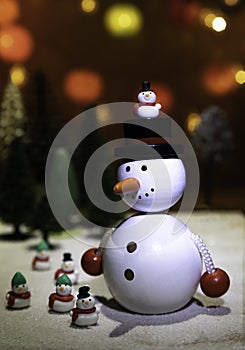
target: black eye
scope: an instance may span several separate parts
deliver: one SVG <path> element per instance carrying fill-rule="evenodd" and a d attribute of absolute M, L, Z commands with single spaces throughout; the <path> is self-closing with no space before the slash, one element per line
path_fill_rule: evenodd
<path fill-rule="evenodd" d="M 152 94 L 152 92 L 149 93 Z"/>
<path fill-rule="evenodd" d="M 137 244 L 136 243 L 132 241 L 133 242 L 129 242 L 127 246 L 127 250 L 129 253 L 133 253 L 137 248 Z"/>
<path fill-rule="evenodd" d="M 145 165 L 144 164 L 141 168 L 142 171 L 146 171 L 147 170 L 147 166 Z"/>
<path fill-rule="evenodd" d="M 88 300 L 91 301 L 91 299 Z"/>
<path fill-rule="evenodd" d="M 131 269 L 127 269 L 124 271 L 124 275 L 126 279 L 130 281 L 134 279 L 134 273 Z"/>
<path fill-rule="evenodd" d="M 20 285 L 16 285 L 16 288 L 20 287 L 18 286 Z"/>
<path fill-rule="evenodd" d="M 84 302 L 84 300 L 81 301 Z"/>
<path fill-rule="evenodd" d="M 126 172 L 129 172 L 131 170 L 130 166 L 127 166 L 126 168 Z"/>
<path fill-rule="evenodd" d="M 24 283 L 22 286 L 25 287 Z"/>

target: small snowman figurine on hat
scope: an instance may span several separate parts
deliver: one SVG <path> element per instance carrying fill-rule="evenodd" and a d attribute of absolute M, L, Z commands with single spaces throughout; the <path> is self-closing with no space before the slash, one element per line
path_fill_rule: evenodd
<path fill-rule="evenodd" d="M 161 104 L 157 103 L 156 102 L 156 94 L 150 88 L 151 83 L 148 81 L 143 81 L 141 90 L 140 91 L 138 95 L 138 102 L 134 107 L 135 114 L 140 117 L 145 118 L 154 118 L 158 116 L 159 115 L 159 111 L 161 108 Z"/>
<path fill-rule="evenodd" d="M 11 281 L 12 290 L 7 293 L 6 296 L 7 301 L 7 305 L 9 308 L 18 309 L 26 308 L 30 306 L 30 302 L 31 294 L 28 290 L 28 285 L 26 279 L 21 272 L 16 272 Z"/>
<path fill-rule="evenodd" d="M 78 306 L 70 311 L 70 314 L 72 318 L 72 325 L 83 327 L 89 326 L 97 324 L 99 316 L 99 311 L 96 307 L 95 304 L 95 300 L 93 296 L 89 293 L 90 287 L 88 286 L 83 286 L 79 288 L 79 292 L 77 296 L 76 306 Z"/>
<path fill-rule="evenodd" d="M 85 272 L 92 275 L 104 274 L 105 281 L 113 297 L 120 305 L 133 312 L 145 314 L 160 314 L 177 311 L 186 305 L 194 295 L 199 284 L 204 294 L 210 297 L 220 297 L 228 291 L 230 282 L 229 277 L 225 271 L 215 266 L 210 253 L 203 240 L 189 229 L 182 221 L 165 212 L 170 208 L 182 197 L 186 184 L 186 174 L 184 163 L 168 141 L 171 137 L 173 123 L 166 115 L 156 118 L 139 118 L 133 123 L 124 123 L 125 145 L 116 151 L 122 159 L 124 154 L 132 154 L 131 160 L 124 159 L 118 169 L 118 181 L 114 187 L 114 192 L 122 197 L 124 202 L 139 213 L 129 217 L 103 237 L 99 248 L 91 248 L 82 255 L 81 262 L 82 267 Z M 165 138 L 159 135 L 160 130 L 166 134 Z M 206 271 L 202 274 L 202 265 L 203 261 Z"/>
<path fill-rule="evenodd" d="M 69 254 L 68 252 L 63 254 L 63 260 L 61 266 L 61 268 L 57 269 L 55 273 L 54 279 L 57 280 L 59 276 L 60 276 L 64 274 L 68 275 L 73 285 L 78 283 L 78 280 L 79 274 L 77 270 L 75 270 L 75 265 L 70 252 Z"/>
<path fill-rule="evenodd" d="M 49 270 L 51 267 L 50 257 L 48 252 L 49 250 L 48 244 L 44 241 L 44 240 L 40 242 L 37 247 L 37 253 L 33 259 L 32 264 L 32 268 L 35 270 L 43 271 L 45 270 Z"/>
<path fill-rule="evenodd" d="M 56 284 L 56 293 L 54 293 L 50 294 L 49 299 L 49 308 L 53 311 L 60 313 L 70 312 L 74 306 L 75 302 L 75 297 L 71 294 L 72 290 L 72 283 L 69 277 L 65 274 L 63 274 L 57 279 Z"/>

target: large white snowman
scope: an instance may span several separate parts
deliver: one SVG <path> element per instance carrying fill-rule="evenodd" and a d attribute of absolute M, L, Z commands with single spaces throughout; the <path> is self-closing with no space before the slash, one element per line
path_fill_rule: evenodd
<path fill-rule="evenodd" d="M 99 249 L 93 248 L 84 253 L 81 260 L 82 267 L 88 274 L 97 275 L 103 272 L 106 283 L 112 295 L 119 304 L 131 311 L 146 314 L 158 314 L 172 312 L 184 306 L 192 299 L 200 281 L 203 292 L 210 297 L 217 297 L 222 295 L 229 289 L 229 277 L 224 271 L 215 267 L 209 252 L 205 244 L 199 236 L 191 232 L 185 224 L 171 215 L 162 213 L 173 206 L 181 197 L 184 191 L 186 182 L 186 173 L 182 162 L 165 141 L 154 138 L 154 146 L 156 150 L 160 150 L 160 155 L 153 159 L 144 158 L 137 160 L 124 162 L 118 169 L 118 182 L 114 187 L 114 191 L 131 207 L 140 213 L 124 220 L 119 226 L 103 238 Z M 202 257 L 207 271 L 202 276 Z M 149 143 L 145 138 L 144 141 L 150 145 L 153 137 L 149 137 Z"/>

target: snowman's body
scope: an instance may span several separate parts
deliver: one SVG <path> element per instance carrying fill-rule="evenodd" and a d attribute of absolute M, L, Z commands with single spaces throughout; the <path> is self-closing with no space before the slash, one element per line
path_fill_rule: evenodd
<path fill-rule="evenodd" d="M 75 302 L 75 297 L 74 300 L 68 301 L 55 300 L 54 303 L 53 308 L 52 310 L 59 313 L 63 313 L 70 312 L 74 306 Z"/>
<path fill-rule="evenodd" d="M 192 297 L 195 292 L 201 276 L 202 268 L 202 261 L 199 253 L 191 238 L 191 232 L 184 224 L 170 215 L 158 214 L 151 214 L 147 215 L 140 215 L 134 216 L 123 222 L 111 235 L 105 243 L 105 248 L 103 252 L 103 269 L 105 280 L 111 293 L 120 304 L 131 311 L 148 314 L 156 314 L 170 312 L 183 307 Z"/>
<path fill-rule="evenodd" d="M 25 299 L 20 297 L 16 296 L 14 300 L 14 303 L 11 307 L 15 309 L 19 309 L 26 308 L 30 306 L 30 297 L 26 298 Z"/>
<path fill-rule="evenodd" d="M 12 285 L 12 290 L 7 293 L 6 296 L 8 307 L 15 309 L 19 309 L 26 308 L 30 306 L 31 298 L 31 294 L 28 290 L 28 285 L 24 279 L 22 282 L 21 280 L 21 284 L 17 283 L 19 284 Z"/>
<path fill-rule="evenodd" d="M 39 252 L 34 258 L 32 264 L 34 270 L 45 271 L 50 269 L 51 268 L 51 264 L 50 259 L 48 253 L 49 252 L 43 251 L 41 252 Z"/>
<path fill-rule="evenodd" d="M 73 323 L 77 326 L 83 327 L 95 325 L 98 321 L 98 319 L 99 317 L 97 312 L 96 311 L 89 314 L 83 313 L 85 314 L 81 313 L 79 314 L 75 322 Z"/>

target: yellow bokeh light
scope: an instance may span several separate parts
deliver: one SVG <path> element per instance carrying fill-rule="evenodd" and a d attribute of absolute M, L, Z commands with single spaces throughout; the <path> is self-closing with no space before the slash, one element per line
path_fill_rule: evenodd
<path fill-rule="evenodd" d="M 238 4 L 239 2 L 239 0 L 224 0 L 225 4 L 229 6 L 234 6 Z"/>
<path fill-rule="evenodd" d="M 242 84 L 241 85 L 245 83 L 245 71 L 243 70 L 238 70 L 235 75 L 235 79 L 238 84 Z"/>
<path fill-rule="evenodd" d="M 19 86 L 23 85 L 25 83 L 27 75 L 27 72 L 24 66 L 18 65 L 14 65 L 10 70 L 10 78 L 13 84 Z"/>
<path fill-rule="evenodd" d="M 187 128 L 188 132 L 192 134 L 195 130 L 196 128 L 199 124 L 201 120 L 201 118 L 199 114 L 194 112 L 192 113 L 190 113 L 187 118 Z"/>
<path fill-rule="evenodd" d="M 81 3 L 81 8 L 84 12 L 89 13 L 91 13 L 95 11 L 97 7 L 97 2 L 94 0 L 82 0 Z"/>
<path fill-rule="evenodd" d="M 213 21 L 212 22 L 212 26 L 213 30 L 217 31 L 215 32 L 220 32 L 226 29 L 227 24 L 224 18 L 222 17 L 215 17 Z"/>
<path fill-rule="evenodd" d="M 213 11 L 208 9 L 203 9 L 201 12 L 201 19 L 205 26 L 210 27 L 208 28 L 212 28 L 212 23 L 216 16 L 215 13 L 211 12 Z"/>
<path fill-rule="evenodd" d="M 125 3 L 113 5 L 109 7 L 105 14 L 104 21 L 105 26 L 109 32 L 113 35 L 121 37 L 125 37 L 135 35 L 139 33 L 142 28 L 143 24 L 143 18 L 141 13 L 139 9 L 135 6 L 131 4 Z"/>

